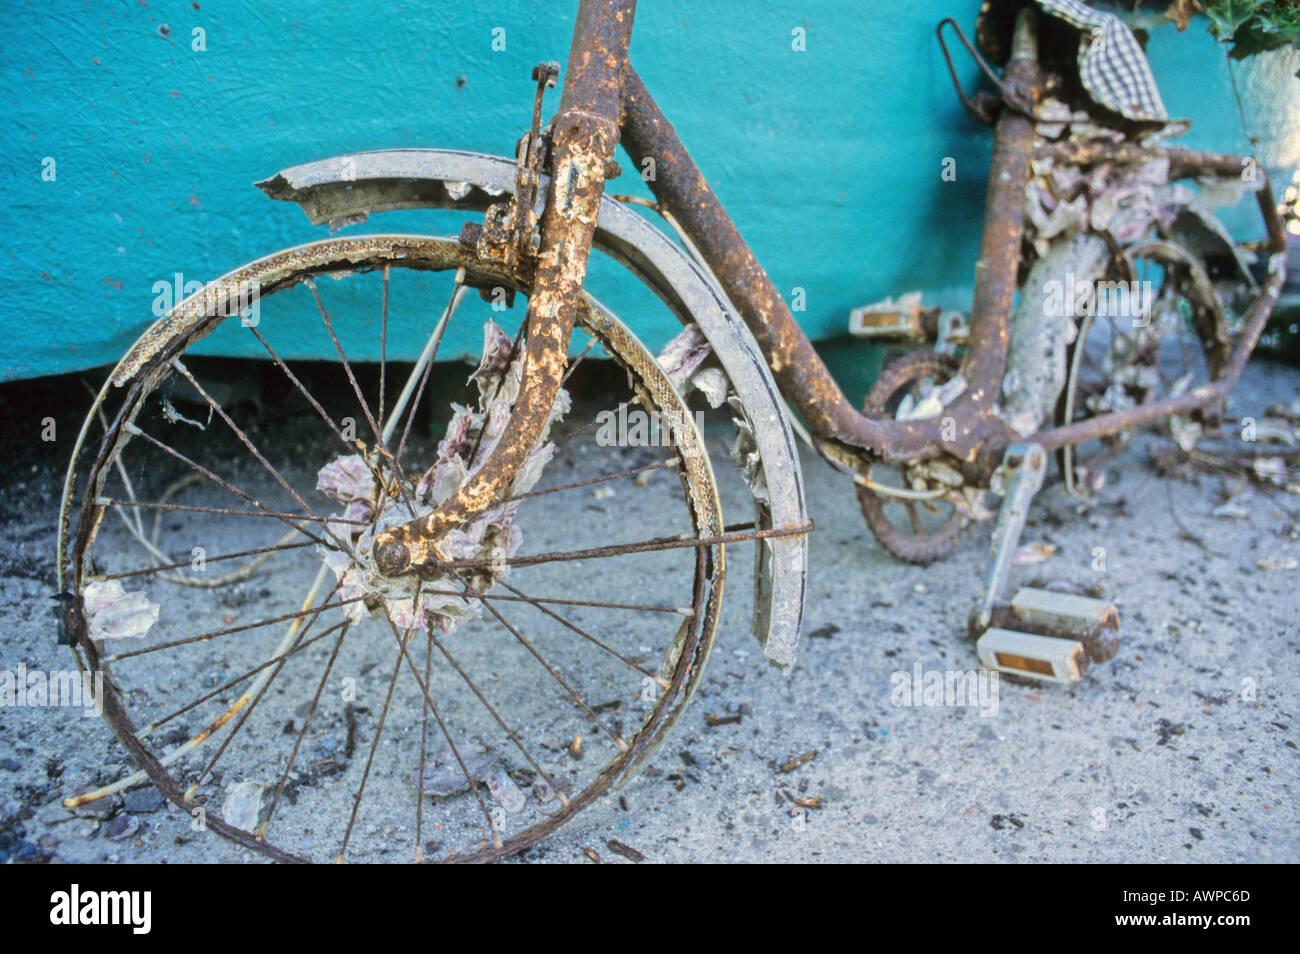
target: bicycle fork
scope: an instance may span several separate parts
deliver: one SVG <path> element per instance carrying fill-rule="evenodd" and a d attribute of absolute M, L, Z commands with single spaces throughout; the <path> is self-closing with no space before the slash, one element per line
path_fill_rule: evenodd
<path fill-rule="evenodd" d="M 551 141 L 551 175 L 546 204 L 540 223 L 540 242 L 526 320 L 527 330 L 521 391 L 502 436 L 484 464 L 453 497 L 423 517 L 377 535 L 374 554 L 377 567 L 388 576 L 438 562 L 437 540 L 445 533 L 508 496 L 514 478 L 538 440 L 553 407 L 567 364 L 567 354 L 610 161 L 618 144 L 624 72 L 635 9 L 635 0 L 604 4 L 583 0 L 578 11 L 560 109 L 553 122 Z"/>

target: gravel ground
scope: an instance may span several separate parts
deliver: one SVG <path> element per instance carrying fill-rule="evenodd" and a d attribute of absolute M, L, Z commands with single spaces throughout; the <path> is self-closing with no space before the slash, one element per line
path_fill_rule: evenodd
<path fill-rule="evenodd" d="M 1123 645 L 1118 659 L 1094 669 L 1075 688 L 1000 683 L 995 709 L 894 706 L 890 676 L 899 670 L 976 668 L 963 623 L 982 576 L 987 534 L 977 535 L 944 563 L 923 569 L 900 564 L 881 551 L 865 528 L 849 484 L 811 455 L 803 460 L 815 532 L 801 661 L 787 677 L 767 665 L 748 630 L 750 556 L 737 547 L 712 663 L 694 702 L 647 772 L 523 855 L 524 861 L 647 861 L 1295 862 L 1300 856 L 1294 797 L 1299 775 L 1294 706 L 1300 679 L 1300 570 L 1261 570 L 1259 559 L 1300 557 L 1300 497 L 1255 492 L 1235 519 L 1210 513 L 1236 490 L 1220 475 L 1154 477 L 1143 441 L 1115 462 L 1099 505 L 1084 513 L 1053 484 L 1036 501 L 1024 539 L 1057 547 L 1049 561 L 1015 570 L 1017 583 L 1061 581 L 1098 588 L 1122 610 Z M 57 803 L 92 779 L 124 772 L 123 753 L 100 722 L 71 709 L 0 710 L 0 858 L 17 861 L 231 862 L 258 858 L 212 834 L 195 835 L 186 818 L 146 791 L 132 792 L 116 819 L 71 818 Z M 48 598 L 53 589 L 54 524 L 64 458 L 86 400 L 68 380 L 4 386 L 0 407 L 9 458 L 0 481 L 0 604 L 5 618 L 0 669 L 68 667 L 65 651 L 55 646 Z M 1233 399 L 1233 416 L 1253 415 L 1300 392 L 1300 369 L 1256 361 Z M 710 434 L 728 523 L 747 519 L 742 487 L 726 462 L 724 433 Z M 555 504 L 546 518 L 559 527 L 590 520 L 591 496 L 572 495 Z M 652 491 L 618 490 L 620 520 L 657 506 Z M 45 416 L 55 417 L 59 440 L 38 439 Z M 1106 549 L 1106 572 L 1092 570 L 1096 547 Z M 740 717 L 710 728 L 707 715 Z"/>

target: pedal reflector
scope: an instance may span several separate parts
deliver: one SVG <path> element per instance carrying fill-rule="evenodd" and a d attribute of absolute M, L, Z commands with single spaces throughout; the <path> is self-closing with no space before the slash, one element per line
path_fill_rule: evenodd
<path fill-rule="evenodd" d="M 977 640 L 976 647 L 979 660 L 984 667 L 1014 675 L 1062 683 L 1074 683 L 1080 680 L 1090 661 L 1082 643 L 1078 641 L 1031 634 L 991 627 Z"/>

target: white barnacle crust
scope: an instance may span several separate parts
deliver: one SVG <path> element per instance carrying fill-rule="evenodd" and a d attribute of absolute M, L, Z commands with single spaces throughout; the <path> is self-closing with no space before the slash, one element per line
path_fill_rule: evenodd
<path fill-rule="evenodd" d="M 375 480 L 365 459 L 359 455 L 340 456 L 326 465 L 319 472 L 317 478 L 317 489 L 332 499 L 343 503 L 362 502 L 373 506 L 375 501 Z"/>
<path fill-rule="evenodd" d="M 90 639 L 142 638 L 158 619 L 159 606 L 151 601 L 141 592 L 126 592 L 119 580 L 89 582 L 83 589 L 82 594 Z"/>
<path fill-rule="evenodd" d="M 500 439 L 519 393 L 523 367 L 523 355 L 510 359 L 514 341 L 494 322 L 486 323 L 482 360 L 469 379 L 478 386 L 477 408 L 452 404 L 453 412 L 433 462 L 416 483 L 409 499 L 377 498 L 377 487 L 366 461 L 356 454 L 335 459 L 318 472 L 318 489 L 347 506 L 344 516 L 351 520 L 375 518 L 369 527 L 334 519 L 329 524 L 336 537 L 349 543 L 349 552 L 317 545 L 338 586 L 336 594 L 345 617 L 356 624 L 368 614 L 388 620 L 401 631 L 427 631 L 432 624 L 447 633 L 482 611 L 481 603 L 471 595 L 460 595 L 466 585 L 482 592 L 509 572 L 508 561 L 519 549 L 523 536 L 514 521 L 520 502 L 512 501 L 484 510 L 463 526 L 450 530 L 437 542 L 441 559 L 481 563 L 460 573 L 444 572 L 419 584 L 414 573 L 391 578 L 380 572 L 373 558 L 374 539 L 380 533 L 426 515 L 453 496 L 490 455 Z M 550 425 L 564 416 L 571 404 L 567 391 L 560 389 L 538 446 L 527 457 L 510 490 L 513 497 L 527 492 L 538 482 L 556 447 L 548 438 Z"/>

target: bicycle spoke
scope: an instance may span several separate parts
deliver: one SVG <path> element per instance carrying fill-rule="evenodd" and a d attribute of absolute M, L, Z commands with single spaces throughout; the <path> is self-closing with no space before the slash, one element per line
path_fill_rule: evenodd
<path fill-rule="evenodd" d="M 503 504 L 549 494 L 634 476 L 641 474 L 679 465 L 679 460 L 675 458 L 669 460 L 624 471 L 619 473 L 609 474 L 545 489 L 533 491 L 506 498 L 501 502 Z"/>
<path fill-rule="evenodd" d="M 257 690 L 256 694 L 240 714 L 236 722 L 208 762 L 191 784 L 191 789 L 197 790 L 212 771 L 218 761 L 236 737 L 287 663 L 287 656 L 279 662 Z M 320 615 L 319 611 L 307 625 L 299 628 L 289 648 L 297 647 Z"/>
<path fill-rule="evenodd" d="M 426 346 L 406 383 L 394 409 L 388 427 L 393 428 L 401 415 L 404 402 L 409 401 L 402 433 L 393 459 L 394 465 L 400 468 L 401 459 L 409 434 L 412 423 L 447 326 L 462 302 L 466 292 L 466 286 L 462 283 L 464 277 L 462 269 L 457 275 L 451 296 Z M 418 373 L 419 383 L 415 390 L 414 399 L 410 401 L 412 384 Z M 392 434 L 385 432 L 385 438 Z"/>
<path fill-rule="evenodd" d="M 428 709 L 421 705 L 421 730 L 420 747 L 416 773 L 417 784 L 416 827 L 414 861 L 418 864 L 424 861 L 423 841 L 422 835 L 423 829 L 424 769 L 426 761 L 428 730 Z M 426 655 L 424 675 L 425 685 L 428 685 L 431 680 L 433 642 L 431 634 L 426 634 Z"/>
<path fill-rule="evenodd" d="M 293 373 L 256 328 L 249 326 L 276 363 L 316 412 L 346 447 L 350 450 L 356 450 L 356 442 L 348 439 L 319 402 Z M 376 481 L 380 489 L 378 510 L 382 508 L 382 502 L 386 493 L 386 487 L 384 479 L 368 456 L 362 454 L 362 459 Z"/>
<path fill-rule="evenodd" d="M 328 313 L 324 306 L 314 279 L 309 278 L 304 282 L 312 294 L 324 324 L 334 346 L 352 390 L 375 437 L 380 446 L 385 446 L 381 431 L 357 382 L 351 365 L 346 356 Z"/>
<path fill-rule="evenodd" d="M 104 662 L 113 662 L 137 656 L 144 655 L 180 646 L 209 640 L 222 636 L 305 617 L 317 610 L 313 608 L 266 619 L 255 622 L 213 631 L 177 640 L 110 655 L 103 657 Z M 322 605 L 322 609 L 337 608 L 366 599 L 364 595 Z M 337 583 L 334 592 L 338 589 Z"/>
<path fill-rule="evenodd" d="M 419 674 L 410 658 L 395 625 L 389 616 L 388 622 L 397 641 L 401 659 L 405 658 L 412 675 L 420 689 L 426 706 L 432 714 L 460 769 L 471 789 L 487 822 L 493 837 L 494 847 L 500 848 L 502 843 L 491 815 L 479 789 L 478 782 L 469 771 L 429 692 L 427 683 L 421 681 Z"/>
<path fill-rule="evenodd" d="M 306 283 L 312 293 L 326 328 L 334 345 L 354 394 L 375 437 L 378 449 L 383 455 L 391 457 L 380 427 L 373 416 L 357 382 L 350 363 L 346 357 L 328 314 L 324 307 L 314 280 L 309 278 Z M 376 479 L 380 490 L 376 508 L 376 520 L 378 513 L 382 510 L 388 486 L 369 459 L 363 456 L 372 474 Z M 393 482 L 398 489 L 405 505 L 413 518 L 416 514 L 410 495 L 407 491 L 405 481 L 400 479 Z"/>
<path fill-rule="evenodd" d="M 802 535 L 813 532 L 814 526 L 811 521 L 804 526 L 792 529 L 773 529 L 724 534 L 708 537 L 691 537 L 686 535 L 658 538 L 638 543 L 623 544 L 572 551 L 559 551 L 533 555 L 509 557 L 498 561 L 468 560 L 446 561 L 438 564 L 439 569 L 451 570 L 484 568 L 496 566 L 529 566 L 553 562 L 567 562 L 588 559 L 599 559 L 638 553 L 684 548 L 696 548 L 721 544 L 738 543 L 769 538 Z"/>
<path fill-rule="evenodd" d="M 530 598 L 504 580 L 499 580 L 499 584 L 510 590 L 516 597 L 531 604 L 544 613 L 590 642 L 616 658 L 635 671 L 654 680 L 663 688 L 667 688 L 669 684 L 667 680 L 637 664 L 567 619 L 549 609 L 539 601 Z M 499 595 L 495 595 L 491 598 L 497 600 L 504 599 Z"/>
<path fill-rule="evenodd" d="M 346 546 L 338 539 L 325 521 L 302 498 L 290 485 L 275 467 L 267 460 L 246 435 L 233 421 L 226 412 L 202 387 L 179 358 L 172 358 L 170 364 L 187 379 L 226 423 L 244 445 L 258 460 L 268 472 L 321 527 L 342 549 L 347 550 Z"/>
<path fill-rule="evenodd" d="M 486 709 L 529 764 L 543 779 L 563 805 L 567 805 L 568 801 L 550 776 L 544 771 L 519 738 L 518 733 L 509 726 L 443 644 L 430 631 L 429 638 L 431 644 L 436 646 Z"/>
<path fill-rule="evenodd" d="M 348 441 L 342 431 L 316 399 L 293 373 L 255 326 L 249 326 L 251 332 L 255 335 L 276 364 L 322 419 L 347 447 L 353 447 L 352 443 Z"/>
<path fill-rule="evenodd" d="M 572 688 L 521 633 L 496 610 L 491 600 L 469 586 L 459 574 L 452 573 L 464 585 L 466 594 L 474 594 L 487 608 L 490 612 L 538 662 L 565 691 L 571 700 L 624 752 L 628 749 L 626 742 L 609 728 L 592 709 L 577 691 Z"/>
<path fill-rule="evenodd" d="M 562 388 L 568 381 L 578 366 L 592 349 L 596 343 L 595 337 L 589 339 L 588 343 L 575 359 L 570 362 L 561 383 Z"/>
<path fill-rule="evenodd" d="M 132 434 L 143 438 L 150 443 L 194 469 L 197 473 L 250 503 L 258 509 L 267 513 L 273 513 L 267 507 L 249 494 L 235 486 L 173 448 L 143 431 L 134 425 L 129 423 L 123 428 Z M 302 528 L 293 527 L 296 531 Z"/>
<path fill-rule="evenodd" d="M 600 425 L 602 416 L 606 413 L 616 414 L 624 409 L 641 403 L 640 397 L 619 403 L 616 409 L 600 412 L 595 419 L 584 425 L 555 438 L 553 442 L 559 445 Z"/>
<path fill-rule="evenodd" d="M 631 611 L 673 614 L 689 617 L 695 615 L 691 608 L 655 606 L 636 604 L 557 598 L 552 597 L 512 596 L 494 594 L 492 598 L 501 601 L 555 604 L 594 608 L 627 610 Z M 455 590 L 431 589 L 426 587 L 423 592 L 427 595 L 463 596 L 463 591 Z M 507 585 L 503 580 L 499 580 L 502 586 Z"/>
<path fill-rule="evenodd" d="M 402 656 L 398 654 L 373 739 L 367 756 L 362 775 L 353 803 L 349 819 L 338 855 L 335 860 L 342 864 L 355 822 L 358 810 L 370 773 L 375 753 L 383 731 L 397 679 L 401 669 Z M 408 637 L 411 631 L 409 627 L 405 633 Z"/>
<path fill-rule="evenodd" d="M 264 839 L 268 831 L 274 812 L 296 760 L 300 748 L 313 718 L 329 676 L 333 668 L 344 640 L 350 628 L 349 621 L 342 628 L 323 671 L 302 726 L 298 732 L 285 769 L 280 778 L 274 795 L 269 806 L 266 818 L 259 827 L 258 835 L 259 839 Z"/>
<path fill-rule="evenodd" d="M 95 498 L 94 503 L 100 506 L 111 506 L 157 510 L 212 514 L 228 516 L 277 519 L 282 521 L 293 520 L 313 521 L 313 516 L 309 514 L 300 514 L 272 511 L 251 511 L 223 508 L 134 501 L 125 501 L 101 496 Z M 370 526 L 370 521 L 359 520 L 337 517 L 331 519 L 337 523 L 364 526 Z M 300 527 L 294 526 L 293 529 L 304 534 L 317 543 L 330 549 L 338 549 L 321 540 Z"/>
<path fill-rule="evenodd" d="M 215 556 L 204 556 L 205 564 L 213 563 L 250 556 L 255 556 L 302 548 L 316 545 L 314 541 L 308 540 L 303 542 L 280 544 Z M 192 565 L 192 561 L 183 561 L 176 563 L 111 574 L 89 574 L 84 577 L 85 581 L 107 581 L 188 568 Z"/>
<path fill-rule="evenodd" d="M 345 624 L 340 623 L 325 630 L 316 636 L 298 645 L 291 650 L 278 654 L 200 697 L 160 719 L 155 720 L 137 733 L 138 737 L 146 736 L 177 717 L 248 679 L 281 660 L 297 654 Z M 233 710 L 226 715 L 234 715 Z"/>

